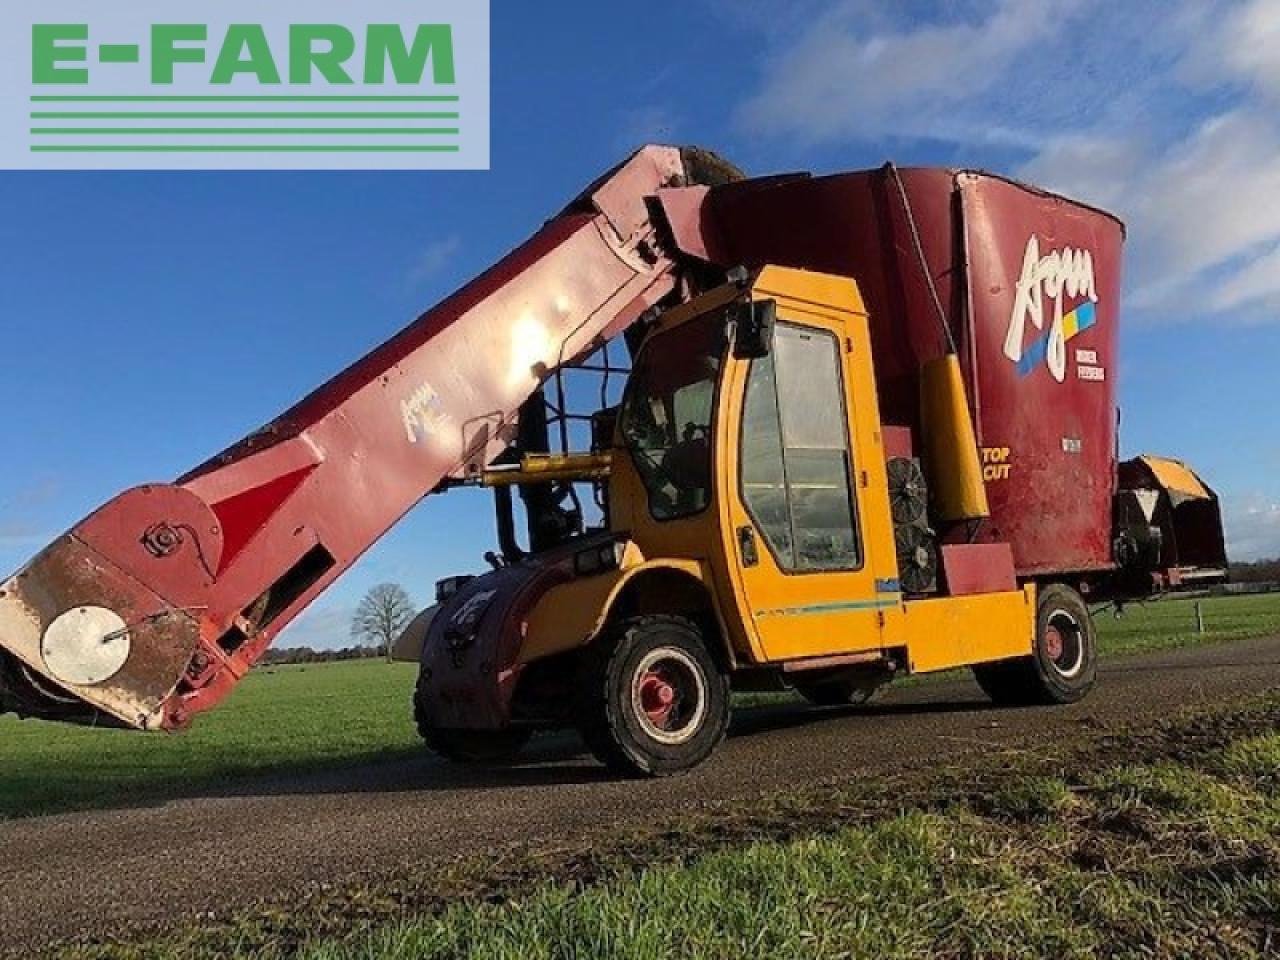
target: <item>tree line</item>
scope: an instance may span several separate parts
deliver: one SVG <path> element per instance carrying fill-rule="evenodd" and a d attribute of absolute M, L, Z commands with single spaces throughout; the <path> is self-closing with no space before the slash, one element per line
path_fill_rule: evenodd
<path fill-rule="evenodd" d="M 407 591 L 400 584 L 384 583 L 371 588 L 358 605 L 352 620 L 350 634 L 354 645 L 336 650 L 318 650 L 308 647 L 276 648 L 268 649 L 262 659 L 263 664 L 295 664 L 381 658 L 390 659 L 393 646 L 405 628 L 412 622 L 417 612 Z"/>
<path fill-rule="evenodd" d="M 1229 569 L 1229 575 L 1231 582 L 1238 583 L 1280 582 L 1280 558 L 1250 562 L 1241 562 L 1231 563 Z"/>
<path fill-rule="evenodd" d="M 316 650 L 305 646 L 299 647 L 272 648 L 267 650 L 261 659 L 262 665 L 303 664 L 358 660 L 382 659 L 386 656 L 385 648 L 370 646 L 356 646 L 333 650 Z"/>

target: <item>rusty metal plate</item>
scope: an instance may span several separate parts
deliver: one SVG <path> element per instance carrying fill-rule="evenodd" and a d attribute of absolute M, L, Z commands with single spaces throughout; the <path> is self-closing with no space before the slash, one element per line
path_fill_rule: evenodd
<path fill-rule="evenodd" d="M 68 693 L 134 727 L 147 730 L 158 726 L 164 702 L 174 689 L 197 644 L 199 630 L 195 619 L 188 613 L 171 608 L 160 597 L 120 571 L 85 544 L 67 534 L 34 559 L 23 572 L 0 586 L 0 645 L 37 674 Z M 95 615 L 92 626 L 107 622 L 123 624 L 127 635 L 120 637 L 118 628 L 110 632 L 109 642 L 128 647 L 122 661 L 101 678 L 86 673 L 79 677 L 63 658 L 67 618 L 92 609 L 104 610 L 112 616 Z"/>

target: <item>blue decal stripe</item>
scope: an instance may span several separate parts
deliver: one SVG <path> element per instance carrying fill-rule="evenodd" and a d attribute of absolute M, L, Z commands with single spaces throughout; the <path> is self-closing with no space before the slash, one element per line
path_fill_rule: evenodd
<path fill-rule="evenodd" d="M 1017 369 L 1020 376 L 1025 377 L 1032 373 L 1034 369 L 1046 360 L 1050 333 L 1046 333 L 1030 345 L 1019 362 Z"/>
<path fill-rule="evenodd" d="M 1096 323 L 1097 312 L 1095 303 L 1087 302 L 1076 309 L 1077 323 L 1076 327 L 1078 333 L 1093 327 Z"/>
<path fill-rule="evenodd" d="M 1065 339 L 1069 340 L 1097 324 L 1097 309 L 1094 303 L 1086 302 L 1064 317 L 1064 326 L 1067 332 Z M 1031 374 L 1035 368 L 1046 360 L 1052 330 L 1045 333 L 1030 345 L 1017 365 L 1017 372 L 1020 377 L 1025 377 Z"/>
<path fill-rule="evenodd" d="M 754 614 L 757 618 L 781 616 L 800 616 L 819 615 L 828 613 L 883 609 L 900 606 L 901 600 L 899 596 L 874 600 L 841 602 L 806 605 L 805 606 L 758 611 Z"/>

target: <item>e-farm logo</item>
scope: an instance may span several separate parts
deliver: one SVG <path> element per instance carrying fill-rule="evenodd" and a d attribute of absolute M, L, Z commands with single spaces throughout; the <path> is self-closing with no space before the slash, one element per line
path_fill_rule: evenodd
<path fill-rule="evenodd" d="M 3 167 L 48 169 L 173 168 L 475 169 L 488 167 L 489 137 L 488 3 L 481 0 L 376 0 L 365 2 L 281 0 L 270 5 L 244 0 L 152 0 L 108 6 L 79 0 L 32 3 L 15 30 L 3 30 L 11 47 L 16 34 L 28 44 L 18 61 L 30 67 L 22 77 L 2 70 L 5 131 L 0 146 Z M 0 19 L 14 19 L 11 7 Z"/>

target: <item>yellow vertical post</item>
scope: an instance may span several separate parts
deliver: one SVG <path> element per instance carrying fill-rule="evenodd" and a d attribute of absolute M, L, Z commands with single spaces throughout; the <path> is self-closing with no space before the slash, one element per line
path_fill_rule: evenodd
<path fill-rule="evenodd" d="M 937 513 L 942 520 L 956 521 L 986 518 L 990 513 L 974 426 L 958 356 L 950 354 L 925 363 L 921 372 L 921 411 L 924 448 L 924 464 Z"/>

